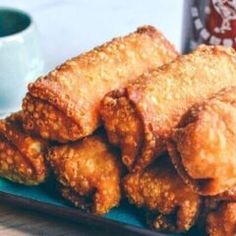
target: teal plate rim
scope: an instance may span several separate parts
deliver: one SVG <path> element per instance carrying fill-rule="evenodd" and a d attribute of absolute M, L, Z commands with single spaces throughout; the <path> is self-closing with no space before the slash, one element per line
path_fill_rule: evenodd
<path fill-rule="evenodd" d="M 30 210 L 34 210 L 41 213 L 62 218 L 77 223 L 88 225 L 92 223 L 94 227 L 106 229 L 106 231 L 120 235 L 138 235 L 142 236 L 146 235 L 151 236 L 168 236 L 181 235 L 179 234 L 168 234 L 160 233 L 144 228 L 140 225 L 130 222 L 126 222 L 109 217 L 109 213 L 105 216 L 97 216 L 90 213 L 85 212 L 79 209 L 69 205 L 62 199 L 61 200 L 59 196 L 51 196 L 49 191 L 49 199 L 43 200 L 37 197 L 38 192 L 40 196 L 40 191 L 44 192 L 44 188 L 43 185 L 35 187 L 28 187 L 13 183 L 3 179 L 0 179 L 0 201 L 3 203 L 10 204 L 21 208 Z M 56 197 L 57 202 L 52 201 Z"/>
<path fill-rule="evenodd" d="M 120 233 L 130 233 L 142 236 L 146 235 L 151 236 L 163 236 L 167 234 L 161 234 L 147 229 L 143 229 L 138 227 L 116 221 L 115 220 L 90 214 L 77 209 L 74 209 L 69 207 L 56 205 L 49 203 L 47 203 L 32 199 L 18 196 L 16 195 L 0 191 L 0 198 L 1 202 L 5 202 L 15 206 L 21 207 L 25 209 L 32 209 L 38 212 L 42 213 L 46 213 L 50 215 L 66 219 L 78 223 L 87 225 L 93 222 L 93 226 L 98 227 L 104 227 L 111 232 Z M 124 234 L 127 235 L 129 234 Z"/>

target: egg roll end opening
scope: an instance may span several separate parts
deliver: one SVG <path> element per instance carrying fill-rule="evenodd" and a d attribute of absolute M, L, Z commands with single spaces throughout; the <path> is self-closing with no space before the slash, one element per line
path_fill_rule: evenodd
<path fill-rule="evenodd" d="M 57 141 L 61 143 L 65 143 L 69 141 L 74 141 L 78 139 L 78 137 L 83 136 L 84 132 L 80 126 L 64 113 L 56 108 L 56 107 L 48 102 L 43 100 L 39 98 L 35 98 L 28 93 L 23 101 L 24 121 L 24 128 L 28 131 L 34 134 L 39 134 L 43 138 Z"/>
<path fill-rule="evenodd" d="M 59 187 L 64 198 L 71 202 L 76 206 L 80 208 L 91 212 L 98 215 L 102 215 L 108 212 L 112 208 L 118 205 L 121 197 L 120 182 L 122 167 L 116 152 L 111 148 L 103 137 L 98 135 L 94 135 L 85 138 L 81 141 L 76 142 L 54 147 L 49 150 L 47 157 L 57 179 L 60 184 Z"/>
<path fill-rule="evenodd" d="M 122 154 L 122 161 L 127 167 L 130 171 L 137 172 L 141 171 L 144 167 L 149 161 L 153 153 L 155 145 L 155 141 L 150 130 L 148 132 L 138 111 L 132 102 L 128 97 L 128 93 L 126 89 L 122 89 L 120 90 L 115 90 L 107 94 L 104 98 L 101 104 L 101 114 L 107 133 L 109 141 L 114 145 L 120 147 Z"/>
<path fill-rule="evenodd" d="M 46 151 L 47 143 L 43 140 L 37 137 L 30 136 L 23 130 L 22 125 L 22 112 L 18 112 L 12 114 L 5 119 L 0 121 L 0 176 L 10 180 L 11 181 L 27 185 L 37 185 L 43 182 L 47 177 L 49 173 L 48 167 L 44 156 Z"/>

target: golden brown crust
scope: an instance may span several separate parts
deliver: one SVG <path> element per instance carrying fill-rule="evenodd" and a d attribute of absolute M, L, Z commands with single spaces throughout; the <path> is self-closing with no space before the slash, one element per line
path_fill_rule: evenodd
<path fill-rule="evenodd" d="M 118 205 L 120 200 L 120 184 L 121 166 L 119 162 L 118 157 L 102 137 L 97 135 L 95 135 L 83 139 L 81 142 L 72 143 L 52 148 L 49 152 L 48 159 L 57 178 L 61 186 L 62 193 L 65 198 L 74 203 L 74 205 L 83 209 L 87 208 L 96 214 L 105 214 L 112 208 Z"/>
<path fill-rule="evenodd" d="M 44 77 L 39 78 L 37 81 L 29 85 L 29 94 L 40 101 L 36 104 L 32 105 L 31 99 L 24 99 L 23 108 L 26 114 L 25 118 L 26 128 L 38 132 L 43 136 L 47 132 L 47 138 L 62 142 L 79 139 L 90 134 L 97 128 L 100 123 L 99 110 L 100 101 L 106 93 L 113 89 L 117 89 L 125 86 L 128 82 L 133 80 L 144 72 L 152 68 L 155 68 L 174 59 L 178 55 L 173 47 L 163 36 L 159 31 L 150 26 L 146 26 L 138 29 L 137 31 L 124 37 L 113 39 L 112 41 L 68 61 Z M 67 134 L 63 126 L 54 131 L 53 126 L 47 127 L 47 124 L 53 123 L 50 117 L 56 114 L 60 116 L 60 120 L 69 119 L 79 127 L 75 128 L 76 132 L 71 135 Z M 51 105 L 50 112 L 47 117 L 41 115 L 44 110 L 44 100 Z"/>
<path fill-rule="evenodd" d="M 221 204 L 220 205 L 217 209 L 210 212 L 207 217 L 206 224 L 206 230 L 209 236 L 234 236 L 236 233 L 236 203 L 231 203 L 225 202 Z"/>
<path fill-rule="evenodd" d="M 179 232 L 187 231 L 194 223 L 198 215 L 200 204 L 200 197 L 189 188 L 181 179 L 173 167 L 168 157 L 162 157 L 156 162 L 150 166 L 142 173 L 138 172 L 127 175 L 124 180 L 124 189 L 129 201 L 139 207 L 145 208 L 148 213 L 148 223 L 153 228 L 160 231 Z"/>
<path fill-rule="evenodd" d="M 233 188 L 228 189 L 224 192 L 216 195 L 212 197 L 215 201 L 232 201 L 236 202 L 236 185 L 232 187 Z"/>
<path fill-rule="evenodd" d="M 25 119 L 24 120 L 24 128 L 34 134 L 40 134 L 42 138 L 56 140 L 62 143 L 64 143 L 71 139 L 72 140 L 76 139 L 81 132 L 81 128 L 72 120 L 66 116 L 54 106 L 49 103 L 49 102 L 32 97 L 28 92 L 23 101 L 23 106 L 25 107 L 24 114 Z"/>
<path fill-rule="evenodd" d="M 120 127 L 124 126 L 124 119 L 120 118 L 123 115 L 115 115 L 125 113 L 129 117 L 136 117 L 136 123 L 139 119 L 139 132 L 144 133 L 143 142 L 139 143 L 135 141 L 133 142 L 134 150 L 129 150 L 130 156 L 125 159 L 136 160 L 132 171 L 140 171 L 157 157 L 166 150 L 166 143 L 170 137 L 172 129 L 177 126 L 182 116 L 187 110 L 193 104 L 211 96 L 219 90 L 232 85 L 236 85 L 236 79 L 232 75 L 236 73 L 236 52 L 232 49 L 227 49 L 221 46 L 201 46 L 191 54 L 181 56 L 172 62 L 141 76 L 134 82 L 128 85 L 127 87 L 117 99 L 117 90 L 109 94 L 102 100 L 101 111 L 102 116 L 109 138 L 111 133 L 117 132 L 114 136 L 124 139 L 127 134 Z M 118 101 L 121 97 L 126 106 L 119 105 Z M 135 132 L 131 140 L 138 140 Z M 117 139 L 115 143 L 111 138 L 110 142 L 115 144 L 120 143 Z"/>
<path fill-rule="evenodd" d="M 28 185 L 36 185 L 44 181 L 47 175 L 48 171 L 44 158 L 47 144 L 40 138 L 33 137 L 26 134 L 22 128 L 22 112 L 13 114 L 4 120 L 0 120 L 0 176 L 8 179 L 12 181 Z"/>
<path fill-rule="evenodd" d="M 169 151 L 173 162 L 180 174 L 187 184 L 191 185 L 194 190 L 203 195 L 216 195 L 222 193 L 236 185 L 236 131 L 234 127 L 236 126 L 236 87 L 229 87 L 231 88 L 224 89 L 211 98 L 203 102 L 194 105 L 185 115 L 182 119 L 178 128 L 173 134 L 172 142 L 169 146 Z"/>
<path fill-rule="evenodd" d="M 142 146 L 144 133 L 142 125 L 142 121 L 136 114 L 136 112 L 125 96 L 125 90 L 116 90 L 108 94 L 104 100 L 102 106 L 102 107 L 106 109 L 101 109 L 101 114 L 103 118 L 106 125 L 106 129 L 109 131 L 108 136 L 109 140 L 112 144 L 120 147 L 122 151 L 122 159 L 123 163 L 127 166 L 130 171 L 135 163 L 135 157 L 139 154 L 140 150 L 140 146 Z"/>

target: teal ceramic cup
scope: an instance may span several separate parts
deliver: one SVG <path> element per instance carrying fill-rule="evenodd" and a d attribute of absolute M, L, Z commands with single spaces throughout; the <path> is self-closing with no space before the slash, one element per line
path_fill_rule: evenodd
<path fill-rule="evenodd" d="M 38 31 L 32 17 L 23 11 L 17 9 L 0 7 L 0 114 L 1 116 L 20 109 L 23 98 L 27 88 L 27 84 L 35 79 L 43 73 L 43 61 L 40 48 Z"/>

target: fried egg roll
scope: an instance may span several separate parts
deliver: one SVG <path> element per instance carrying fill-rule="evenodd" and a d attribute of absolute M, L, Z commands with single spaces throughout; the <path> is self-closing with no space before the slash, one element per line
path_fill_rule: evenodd
<path fill-rule="evenodd" d="M 192 189 L 187 186 L 178 175 L 168 157 L 165 156 L 160 158 L 150 166 L 145 169 L 144 172 L 129 173 L 124 179 L 124 191 L 131 203 L 143 208 L 147 210 L 147 221 L 151 228 L 165 232 L 184 232 L 190 229 L 197 219 L 200 207 L 201 200 L 198 194 L 192 191 Z"/>
<path fill-rule="evenodd" d="M 194 105 L 183 117 L 178 127 L 173 133 L 172 140 L 169 145 L 169 152 L 173 162 L 179 173 L 183 178 L 185 182 L 201 195 L 216 195 L 222 193 L 236 185 L 236 99 L 236 87 L 231 87 L 222 90 L 209 99 Z"/>
<path fill-rule="evenodd" d="M 75 206 L 99 215 L 107 213 L 112 208 L 118 205 L 121 197 L 120 185 L 121 171 L 121 167 L 118 155 L 109 145 L 103 137 L 98 135 L 94 135 L 85 138 L 81 141 L 76 141 L 78 142 L 63 145 L 51 148 L 48 155 L 48 159 L 59 183 L 60 183 L 60 189 L 64 198 L 72 202 Z"/>
<path fill-rule="evenodd" d="M 25 132 L 22 127 L 22 112 L 18 112 L 13 114 L 5 119 L 0 121 L 0 176 L 9 180 L 15 182 L 27 185 L 37 185 L 44 181 L 47 176 L 48 170 L 45 160 L 45 155 L 47 143 L 40 138 L 31 136 L 26 133 Z"/>
<path fill-rule="evenodd" d="M 115 90 L 106 95 L 101 104 L 101 113 L 109 139 L 111 143 L 120 147 L 122 151 L 122 160 L 129 169 L 133 171 L 139 171 L 143 169 L 157 157 L 167 150 L 166 144 L 171 135 L 172 129 L 177 126 L 182 116 L 187 110 L 193 104 L 211 96 L 222 88 L 236 84 L 236 54 L 234 50 L 220 46 L 206 46 L 202 45 L 191 54 L 181 56 L 172 62 L 148 73 L 141 76 L 134 82 L 130 83 L 125 89 Z"/>
<path fill-rule="evenodd" d="M 207 235 L 212 236 L 235 236 L 236 234 L 236 203 L 234 202 L 224 202 L 220 204 L 218 208 L 210 212 L 207 216 L 206 223 L 206 227 Z"/>
<path fill-rule="evenodd" d="M 67 61 L 46 76 L 40 78 L 35 82 L 29 85 L 28 89 L 29 91 L 23 102 L 23 108 L 25 115 L 24 123 L 26 129 L 34 133 L 39 134 L 44 138 L 61 142 L 73 141 L 91 134 L 100 124 L 99 106 L 101 100 L 106 93 L 112 90 L 126 86 L 129 81 L 133 81 L 138 76 L 152 68 L 155 68 L 171 61 L 178 55 L 174 48 L 164 37 L 160 32 L 153 27 L 149 26 L 145 26 L 137 29 L 137 31 L 124 37 L 114 39 L 110 42 L 103 45 L 79 56 Z"/>

